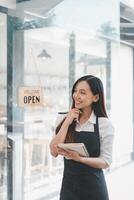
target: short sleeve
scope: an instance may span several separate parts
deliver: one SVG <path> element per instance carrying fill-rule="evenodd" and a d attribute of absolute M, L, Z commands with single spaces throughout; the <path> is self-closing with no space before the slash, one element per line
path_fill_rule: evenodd
<path fill-rule="evenodd" d="M 99 125 L 100 141 L 100 158 L 101 158 L 106 161 L 109 166 L 112 162 L 112 155 L 113 149 L 114 133 L 115 130 L 111 122 L 108 118 L 100 118 L 99 121 Z"/>

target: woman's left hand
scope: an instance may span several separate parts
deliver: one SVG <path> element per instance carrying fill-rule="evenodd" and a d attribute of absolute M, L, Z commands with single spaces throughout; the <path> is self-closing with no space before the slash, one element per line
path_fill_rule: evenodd
<path fill-rule="evenodd" d="M 58 154 L 66 157 L 75 161 L 80 162 L 81 158 L 81 157 L 76 151 L 68 150 L 63 150 L 63 149 L 58 147 Z"/>

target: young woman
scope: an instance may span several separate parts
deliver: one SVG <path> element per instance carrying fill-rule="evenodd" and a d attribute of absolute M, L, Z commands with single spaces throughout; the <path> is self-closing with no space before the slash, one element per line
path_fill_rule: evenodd
<path fill-rule="evenodd" d="M 51 140 L 50 147 L 51 153 L 55 158 L 58 154 L 64 156 L 64 171 L 61 191 L 60 194 L 60 200 L 108 200 L 109 198 L 106 184 L 102 168 L 103 169 L 107 168 L 111 163 L 112 159 L 112 155 L 113 137 L 114 129 L 112 125 L 107 116 L 104 99 L 104 94 L 103 87 L 102 83 L 100 79 L 96 77 L 91 75 L 87 75 L 80 78 L 76 81 L 72 89 L 72 101 L 73 99 L 72 107 L 67 114 L 61 114 L 57 121 L 56 136 Z M 58 147 L 57 148 L 58 143 L 70 143 L 68 142 L 84 143 L 89 153 L 90 157 L 81 157 L 77 152 L 68 150 L 64 150 Z M 71 158 L 66 160 L 66 157 Z"/>

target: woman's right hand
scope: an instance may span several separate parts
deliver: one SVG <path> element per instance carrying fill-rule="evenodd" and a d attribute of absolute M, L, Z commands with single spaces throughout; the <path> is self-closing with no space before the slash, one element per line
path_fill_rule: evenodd
<path fill-rule="evenodd" d="M 66 118 L 65 121 L 69 126 L 73 121 L 74 119 L 77 120 L 78 120 L 80 112 L 81 111 L 77 108 L 72 108 L 68 113 Z"/>

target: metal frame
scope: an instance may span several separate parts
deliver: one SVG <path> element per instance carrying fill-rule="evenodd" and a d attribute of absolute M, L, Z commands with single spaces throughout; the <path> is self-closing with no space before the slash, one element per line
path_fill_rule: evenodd
<path fill-rule="evenodd" d="M 13 34 L 12 25 L 9 17 L 7 15 L 7 139 L 8 141 L 8 136 L 11 131 L 12 133 L 12 101 L 11 103 L 13 89 L 12 86 L 12 68 L 13 70 L 12 63 L 12 59 L 13 55 L 12 52 Z M 8 178 L 7 185 L 7 198 L 8 200 L 12 200 L 13 198 L 13 176 L 12 178 L 13 170 L 13 166 L 12 153 L 11 153 L 13 149 L 12 148 L 13 146 L 11 145 L 10 153 L 9 151 L 7 154 L 7 180 Z"/>
<path fill-rule="evenodd" d="M 134 10 L 125 4 L 121 3 L 120 4 L 120 38 L 123 40 L 128 41 L 132 41 L 130 42 L 134 43 Z"/>
<path fill-rule="evenodd" d="M 133 50 L 133 117 L 132 115 L 133 119 L 133 149 L 131 155 L 131 159 L 134 160 L 134 47 Z"/>

